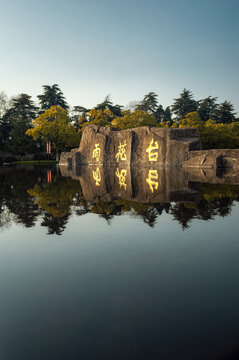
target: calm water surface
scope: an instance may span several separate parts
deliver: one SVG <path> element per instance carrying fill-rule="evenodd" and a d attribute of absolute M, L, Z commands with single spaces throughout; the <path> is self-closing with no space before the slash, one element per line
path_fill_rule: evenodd
<path fill-rule="evenodd" d="M 132 200 L 132 191 L 128 198 L 118 198 L 113 190 L 106 195 L 96 198 L 94 191 L 76 178 L 62 176 L 60 169 L 42 167 L 0 168 L 0 199 L 1 203 L 0 222 L 0 360 L 107 359 L 125 360 L 158 359 L 239 359 L 239 186 L 233 185 L 189 183 L 189 188 L 164 190 L 157 198 L 165 201 L 141 203 Z M 172 201 L 178 197 L 181 201 Z"/>

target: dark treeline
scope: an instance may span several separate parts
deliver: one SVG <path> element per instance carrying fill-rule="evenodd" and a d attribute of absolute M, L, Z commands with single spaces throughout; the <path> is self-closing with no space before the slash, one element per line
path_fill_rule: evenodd
<path fill-rule="evenodd" d="M 4 92 L 0 92 L 0 157 L 5 158 L 7 153 L 13 160 L 13 156 L 23 157 L 29 154 L 34 155 L 34 159 L 42 159 L 46 141 L 52 141 L 54 150 L 67 150 L 79 141 L 79 137 L 75 137 L 75 142 L 70 143 L 68 139 L 73 136 L 73 132 L 80 135 L 86 124 L 93 123 L 102 126 L 112 126 L 121 129 L 125 129 L 144 125 L 173 127 L 194 126 L 198 127 L 205 140 L 206 147 L 217 147 L 217 143 L 222 147 L 239 147 L 239 127 L 231 124 L 238 124 L 233 105 L 228 100 L 218 104 L 216 97 L 209 96 L 203 99 L 195 100 L 190 90 L 184 89 L 171 105 L 165 108 L 159 103 L 157 94 L 151 92 L 144 96 L 140 102 L 132 102 L 126 107 L 113 103 L 108 95 L 102 103 L 96 105 L 92 110 L 80 105 L 75 105 L 71 110 L 58 84 L 51 85 L 43 85 L 43 93 L 39 95 L 37 104 L 33 101 L 31 96 L 23 93 L 8 99 Z M 64 111 L 59 115 L 64 120 L 61 125 L 53 123 L 55 115 L 53 111 L 57 107 L 61 107 Z M 64 137 L 60 139 L 55 135 L 60 125 L 63 130 L 67 127 Z M 42 126 L 43 119 L 47 123 L 52 122 L 53 130 L 45 130 L 49 127 Z M 226 142 L 229 137 L 233 137 L 232 142 Z M 25 133 L 30 129 L 27 136 Z M 52 109 L 52 113 L 48 112 Z"/>
<path fill-rule="evenodd" d="M 197 201 L 192 203 L 163 203 L 147 204 L 124 200 L 119 199 L 111 202 L 103 202 L 91 203 L 84 200 L 81 187 L 80 182 L 69 177 L 62 177 L 57 174 L 56 168 L 49 168 L 48 171 L 52 172 L 51 182 L 47 181 L 47 169 L 37 166 L 17 168 L 13 167 L 2 167 L 0 170 L 0 231 L 14 223 L 18 223 L 26 227 L 31 227 L 35 226 L 36 222 L 40 221 L 41 226 L 45 227 L 48 234 L 53 234 L 62 235 L 72 214 L 82 216 L 88 213 L 92 213 L 97 214 L 109 224 L 117 216 L 127 213 L 131 216 L 139 218 L 150 227 L 154 227 L 159 217 L 165 212 L 180 224 L 183 230 L 189 228 L 193 219 L 204 220 L 213 220 L 217 216 L 225 217 L 231 213 L 234 201 L 239 201 L 239 186 L 233 185 L 225 185 L 201 184 L 201 189 Z"/>

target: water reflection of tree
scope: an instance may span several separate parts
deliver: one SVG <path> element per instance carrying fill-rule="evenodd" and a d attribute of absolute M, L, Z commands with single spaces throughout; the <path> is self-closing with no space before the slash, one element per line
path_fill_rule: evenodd
<path fill-rule="evenodd" d="M 81 216 L 86 214 L 90 212 L 90 208 L 87 202 L 77 194 L 76 198 L 75 198 L 73 203 L 74 211 L 76 215 Z"/>
<path fill-rule="evenodd" d="M 69 178 L 64 178 L 55 176 L 52 183 L 47 183 L 39 185 L 37 183 L 33 188 L 28 190 L 28 192 L 31 196 L 35 198 L 35 202 L 41 209 L 45 210 L 54 217 L 57 218 L 64 217 L 70 213 L 70 208 L 72 204 L 74 197 L 80 188 L 80 183 Z"/>
<path fill-rule="evenodd" d="M 145 223 L 151 227 L 154 227 L 157 221 L 158 216 L 160 216 L 164 210 L 168 213 L 170 208 L 170 204 L 164 203 L 158 203 L 154 204 L 146 203 L 139 203 L 134 201 L 130 201 L 118 199 L 110 203 L 104 202 L 98 202 L 90 206 L 89 209 L 90 212 L 98 214 L 107 221 L 108 225 L 115 216 L 123 215 L 121 214 L 127 213 L 134 218 L 141 218 Z"/>
<path fill-rule="evenodd" d="M 189 228 L 189 223 L 192 219 L 196 217 L 196 212 L 197 210 L 193 208 L 189 208 L 183 203 L 175 203 L 175 204 L 171 206 L 171 208 L 170 212 L 173 216 L 173 219 L 178 221 L 181 225 L 183 229 Z"/>
<path fill-rule="evenodd" d="M 170 204 L 164 203 L 157 203 L 152 206 L 151 204 L 149 208 L 147 208 L 140 214 L 144 222 L 150 226 L 150 227 L 154 227 L 157 221 L 157 219 L 163 212 L 164 210 L 167 214 L 168 213 L 170 208 Z"/>
<path fill-rule="evenodd" d="M 1 217 L 0 226 L 6 225 L 6 222 L 10 222 L 14 219 L 15 222 L 23 224 L 26 227 L 30 227 L 34 225 L 38 217 L 41 213 L 41 209 L 39 209 L 27 192 L 27 188 L 37 182 L 39 179 L 40 172 L 35 170 L 32 166 L 28 168 L 21 168 L 17 170 L 17 172 L 15 168 L 1 168 L 0 178 L 1 188 L 0 192 L 1 206 L 1 211 L 0 215 Z M 9 211 L 13 216 L 6 216 Z"/>
<path fill-rule="evenodd" d="M 40 225 L 45 226 L 48 228 L 48 234 L 54 234 L 61 235 L 65 228 L 71 213 L 71 207 L 73 203 L 75 197 L 81 193 L 81 187 L 79 182 L 69 178 L 60 177 L 56 175 L 52 177 L 52 183 L 45 183 L 38 185 L 37 183 L 32 189 L 28 189 L 28 193 L 35 198 L 35 202 L 40 208 L 44 210 L 43 222 Z"/>
<path fill-rule="evenodd" d="M 69 219 L 69 215 L 66 215 L 62 217 L 54 217 L 52 214 L 45 212 L 43 217 L 43 221 L 41 222 L 41 226 L 47 227 L 48 231 L 48 234 L 51 235 L 55 234 L 57 235 L 61 235 L 65 229 L 68 221 Z"/>
<path fill-rule="evenodd" d="M 212 184 L 202 184 L 199 198 L 197 202 L 189 204 L 181 203 L 176 203 L 171 206 L 170 212 L 173 216 L 173 219 L 178 221 L 181 225 L 183 229 L 188 228 L 190 223 L 193 219 L 197 219 L 206 221 L 213 220 L 217 216 L 223 217 L 228 216 L 231 212 L 234 200 L 239 201 L 239 186 L 232 185 Z"/>
<path fill-rule="evenodd" d="M 37 220 L 41 217 L 41 226 L 48 228 L 48 234 L 55 234 L 60 235 L 64 232 L 70 217 L 73 213 L 79 217 L 88 213 L 92 213 L 96 214 L 106 221 L 110 225 L 113 218 L 127 213 L 131 217 L 140 219 L 150 227 L 154 227 L 158 219 L 164 212 L 168 214 L 181 225 L 183 229 L 187 229 L 191 224 L 192 220 L 197 219 L 207 221 L 212 220 L 217 216 L 223 217 L 228 216 L 231 212 L 234 201 L 239 201 L 239 186 L 231 185 L 222 185 L 202 184 L 200 194 L 196 203 L 191 203 L 138 203 L 132 200 L 128 201 L 119 199 L 108 202 L 101 201 L 89 202 L 83 198 L 81 189 L 80 182 L 69 177 L 62 177 L 52 168 L 52 182 L 47 184 L 46 168 L 38 167 L 17 168 L 0 168 L 0 229 L 9 226 L 12 222 L 21 223 L 26 227 L 30 227 L 34 226 Z"/>

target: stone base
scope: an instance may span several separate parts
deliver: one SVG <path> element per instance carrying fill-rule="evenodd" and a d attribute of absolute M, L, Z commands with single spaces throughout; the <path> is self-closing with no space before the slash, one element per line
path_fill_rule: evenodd
<path fill-rule="evenodd" d="M 211 150 L 190 151 L 188 155 L 188 159 L 182 163 L 182 167 L 186 169 L 189 168 L 215 169 L 224 167 L 229 168 L 239 169 L 239 149 L 209 149 Z"/>

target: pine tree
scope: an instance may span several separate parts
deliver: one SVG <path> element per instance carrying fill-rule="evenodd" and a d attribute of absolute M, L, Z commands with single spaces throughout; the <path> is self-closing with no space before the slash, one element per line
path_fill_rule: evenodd
<path fill-rule="evenodd" d="M 176 115 L 177 120 L 179 120 L 183 118 L 186 114 L 190 112 L 197 111 L 198 106 L 197 102 L 193 99 L 193 95 L 192 95 L 191 91 L 184 88 L 179 98 L 175 99 L 174 98 L 174 103 L 171 107 L 172 112 Z"/>
<path fill-rule="evenodd" d="M 4 151 L 8 151 L 15 155 L 24 155 L 27 153 L 32 153 L 37 150 L 36 145 L 31 138 L 29 138 L 24 134 L 31 125 L 32 122 L 36 117 L 38 109 L 35 105 L 30 96 L 26 94 L 19 94 L 18 96 L 11 99 L 9 108 L 6 112 L 1 121 L 2 125 L 1 127 L 4 129 L 4 135 L 2 139 L 2 143 Z"/>
<path fill-rule="evenodd" d="M 138 110 L 149 112 L 149 113 L 154 114 L 156 113 L 158 106 L 157 94 L 153 93 L 155 92 L 151 92 L 146 95 L 145 95 L 143 99 L 136 108 Z"/>
<path fill-rule="evenodd" d="M 170 108 L 169 106 L 167 107 L 166 108 L 164 112 L 163 122 L 165 122 L 163 123 L 169 122 L 170 125 L 172 125 L 173 121 L 172 122 L 172 117 Z"/>
<path fill-rule="evenodd" d="M 219 105 L 217 110 L 216 113 L 217 117 L 216 120 L 218 123 L 222 123 L 226 124 L 230 123 L 235 120 L 235 114 L 233 105 L 229 101 L 225 101 Z"/>
<path fill-rule="evenodd" d="M 64 109 L 68 110 L 69 107 L 62 92 L 59 87 L 58 84 L 55 84 L 51 86 L 47 85 L 43 85 L 43 94 L 38 96 L 40 103 L 42 111 L 50 109 L 53 106 L 60 106 Z"/>
<path fill-rule="evenodd" d="M 14 119 L 19 118 L 17 119 L 21 118 L 25 123 L 29 125 L 35 118 L 37 114 L 38 110 L 38 109 L 35 105 L 30 95 L 22 93 L 23 94 L 20 94 L 16 97 L 12 98 L 10 102 L 10 106 L 4 116 L 5 117 L 12 120 L 14 123 Z"/>
<path fill-rule="evenodd" d="M 165 113 L 162 105 L 159 105 L 154 114 L 156 117 L 158 123 L 163 122 L 164 120 L 164 113 Z"/>
<path fill-rule="evenodd" d="M 201 119 L 202 120 L 205 122 L 210 119 L 215 120 L 216 120 L 216 111 L 218 107 L 218 104 L 216 103 L 217 97 L 212 98 L 211 96 L 208 97 L 199 101 L 199 105 L 198 112 Z"/>
<path fill-rule="evenodd" d="M 95 110 L 100 110 L 104 111 L 104 110 L 108 109 L 112 112 L 115 117 L 118 116 L 122 116 L 122 112 L 123 106 L 116 104 L 118 105 L 113 105 L 112 101 L 110 99 L 110 95 L 107 95 L 102 103 L 96 105 Z"/>

